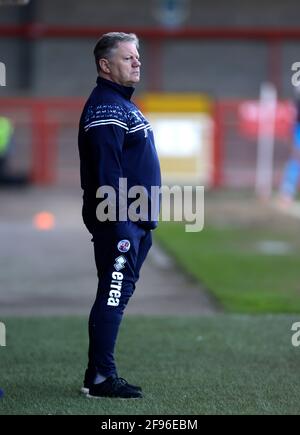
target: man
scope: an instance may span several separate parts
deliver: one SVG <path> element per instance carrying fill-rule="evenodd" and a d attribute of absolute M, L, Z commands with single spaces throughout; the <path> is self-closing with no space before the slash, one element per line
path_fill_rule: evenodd
<path fill-rule="evenodd" d="M 89 397 L 107 397 L 138 398 L 142 397 L 141 388 L 130 384 L 122 378 L 118 377 L 114 357 L 115 345 L 124 310 L 134 291 L 141 267 L 152 244 L 151 232 L 157 225 L 157 215 L 153 216 L 156 206 L 151 195 L 152 186 L 160 187 L 161 183 L 160 168 L 151 126 L 131 100 L 135 85 L 140 81 L 140 64 L 137 35 L 113 32 L 102 36 L 95 47 L 94 53 L 98 74 L 97 85 L 92 92 L 85 106 L 80 120 L 79 137 L 79 149 L 81 168 L 81 183 L 83 191 L 83 221 L 93 237 L 95 258 L 99 281 L 97 295 L 90 314 L 89 325 L 89 359 L 82 390 Z M 150 206 L 147 215 L 137 220 L 126 216 L 126 220 L 120 218 L 120 212 L 124 217 L 124 203 L 120 204 L 120 181 L 126 181 L 126 194 L 133 186 L 142 186 L 146 194 L 146 202 Z M 108 200 L 107 205 L 111 212 L 112 219 L 105 221 L 101 203 L 107 201 L 107 197 L 101 200 L 100 189 L 105 186 L 113 190 L 117 199 L 116 204 L 113 203 L 113 194 Z M 125 208 L 127 214 L 129 206 Z"/>
<path fill-rule="evenodd" d="M 300 86 L 295 88 L 295 119 L 293 135 L 293 142 L 292 153 L 285 167 L 283 177 L 280 188 L 280 205 L 284 207 L 291 205 L 295 198 L 297 194 L 299 185 L 300 177 Z"/>

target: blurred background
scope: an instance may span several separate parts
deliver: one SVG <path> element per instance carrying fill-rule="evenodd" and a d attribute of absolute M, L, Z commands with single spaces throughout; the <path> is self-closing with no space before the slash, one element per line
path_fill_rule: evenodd
<path fill-rule="evenodd" d="M 120 370 L 151 394 L 133 409 L 121 403 L 113 405 L 116 413 L 166 414 L 233 413 L 299 413 L 299 352 L 290 341 L 292 323 L 299 321 L 300 305 L 299 277 L 300 261 L 298 182 L 300 178 L 300 105 L 295 104 L 295 86 L 299 86 L 300 54 L 299 0 L 84 0 L 0 0 L 0 319 L 7 327 L 7 348 L 1 348 L 0 386 L 7 394 L 0 404 L 0 413 L 99 413 L 99 408 L 73 395 L 80 385 L 86 361 L 87 337 L 87 318 L 96 292 L 96 274 L 90 237 L 81 220 L 81 196 L 77 139 L 79 118 L 84 104 L 96 82 L 93 49 L 99 37 L 109 31 L 135 32 L 139 37 L 142 66 L 141 81 L 133 97 L 153 126 L 165 184 L 205 185 L 205 223 L 203 232 L 186 233 L 183 222 L 161 222 L 134 296 L 127 309 L 129 315 L 120 343 Z M 101 414 L 112 414 L 110 403 L 101 403 Z"/>
<path fill-rule="evenodd" d="M 10 118 L 14 126 L 14 137 L 10 163 L 15 171 L 27 172 L 34 184 L 78 185 L 78 159 L 75 151 L 78 119 L 83 104 L 95 83 L 96 73 L 92 53 L 94 45 L 102 33 L 115 30 L 137 33 L 141 41 L 142 78 L 135 95 L 137 102 L 153 122 L 161 157 L 165 182 L 183 180 L 212 187 L 249 188 L 255 185 L 257 165 L 257 146 L 260 114 L 258 104 L 262 83 L 271 83 L 275 87 L 278 102 L 276 112 L 272 166 L 272 183 L 278 186 L 283 165 L 289 154 L 293 122 L 293 107 L 289 100 L 293 97 L 292 66 L 297 60 L 300 32 L 298 24 L 299 3 L 295 0 L 279 1 L 245 2 L 242 8 L 238 1 L 174 0 L 124 1 L 116 0 L 106 3 L 100 0 L 89 0 L 85 3 L 74 0 L 32 0 L 21 6 L 12 6 L 13 1 L 3 0 L 0 17 L 0 56 L 6 68 L 6 86 L 1 87 L 0 113 Z M 189 138 L 183 148 L 182 137 Z M 164 133 L 166 129 L 173 132 L 172 136 Z"/>

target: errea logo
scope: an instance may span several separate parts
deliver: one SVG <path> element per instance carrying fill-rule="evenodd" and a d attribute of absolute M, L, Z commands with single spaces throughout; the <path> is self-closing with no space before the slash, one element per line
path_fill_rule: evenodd
<path fill-rule="evenodd" d="M 121 292 L 123 280 L 123 274 L 120 272 L 113 272 L 112 274 L 112 278 L 110 286 L 110 290 L 108 299 L 107 304 L 109 306 L 117 307 L 119 305 L 119 301 L 121 296 Z"/>
<path fill-rule="evenodd" d="M 126 260 L 124 256 L 120 256 L 116 258 L 115 261 L 114 267 L 116 271 L 119 271 L 125 267 Z"/>

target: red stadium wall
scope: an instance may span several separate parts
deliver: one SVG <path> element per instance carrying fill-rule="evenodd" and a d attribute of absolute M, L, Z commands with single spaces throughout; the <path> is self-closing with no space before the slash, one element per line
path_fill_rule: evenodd
<path fill-rule="evenodd" d="M 78 183 L 79 171 L 79 165 L 77 147 L 77 136 L 79 119 L 84 103 L 84 99 L 37 99 L 3 98 L 0 101 L 0 113 L 13 121 L 15 128 L 15 135 L 12 156 L 16 166 L 27 170 L 33 183 L 47 185 L 55 183 L 61 184 Z M 255 118 L 243 115 L 242 110 L 249 101 L 243 100 L 224 100 L 215 102 L 213 114 L 214 122 L 214 132 L 212 144 L 213 162 L 213 187 L 249 187 L 254 185 L 256 164 L 257 132 Z M 293 119 L 293 112 L 290 102 L 280 102 L 281 111 L 276 122 L 275 152 L 274 161 L 274 184 L 278 182 L 283 166 L 288 155 L 291 142 Z M 251 104 L 257 104 L 256 100 Z"/>
<path fill-rule="evenodd" d="M 129 28 L 119 28 L 119 31 L 130 32 L 135 32 L 142 39 L 148 42 L 152 60 L 150 64 L 148 91 L 162 91 L 162 47 L 164 42 L 172 40 L 198 40 L 196 41 L 211 40 L 221 41 L 228 40 L 235 40 L 262 41 L 266 43 L 268 48 L 267 61 L 267 80 L 273 83 L 280 94 L 282 83 L 282 52 L 281 48 L 284 41 L 296 41 L 300 39 L 300 28 L 238 28 L 234 27 L 214 28 L 195 28 L 171 29 L 138 27 L 132 26 Z M 111 28 L 86 27 L 72 26 L 74 27 L 54 26 L 36 23 L 22 25 L 0 25 L 0 38 L 20 38 L 31 41 L 53 38 L 92 38 L 96 40 L 102 34 L 111 30 Z"/>

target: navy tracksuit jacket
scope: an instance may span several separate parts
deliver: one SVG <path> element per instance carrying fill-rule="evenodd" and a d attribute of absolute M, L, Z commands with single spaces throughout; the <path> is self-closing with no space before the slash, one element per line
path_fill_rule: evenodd
<path fill-rule="evenodd" d="M 104 376 L 117 375 L 114 357 L 114 349 L 124 310 L 135 288 L 140 269 L 152 244 L 151 232 L 157 225 L 158 216 L 151 216 L 151 207 L 157 209 L 157 205 L 151 201 L 151 186 L 161 187 L 160 165 L 155 147 L 153 133 L 149 123 L 131 100 L 134 88 L 122 86 L 99 77 L 96 85 L 85 106 L 80 120 L 79 135 L 79 148 L 81 171 L 81 184 L 83 191 L 83 221 L 93 237 L 95 258 L 99 281 L 97 295 L 89 318 L 89 355 L 88 376 L 92 379 L 97 372 Z M 120 178 L 126 178 L 128 190 L 133 186 L 144 186 L 147 194 L 148 214 L 135 223 L 131 221 L 101 222 L 97 219 L 96 212 L 100 199 L 96 198 L 97 189 L 102 186 L 112 186 L 118 196 Z M 117 203 L 115 212 L 118 219 L 119 208 Z"/>

